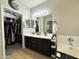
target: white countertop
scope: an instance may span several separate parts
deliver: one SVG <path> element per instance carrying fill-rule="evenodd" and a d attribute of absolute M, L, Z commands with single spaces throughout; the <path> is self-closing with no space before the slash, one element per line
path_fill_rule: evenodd
<path fill-rule="evenodd" d="M 46 36 L 41 34 L 42 35 L 30 34 L 24 34 L 24 36 L 34 37 L 39 38 L 50 39 L 51 39 L 53 34 L 47 34 Z"/>
<path fill-rule="evenodd" d="M 67 54 L 74 57 L 79 58 L 79 48 L 74 46 L 73 45 L 71 50 L 70 45 L 68 45 L 64 43 L 58 41 L 57 44 L 57 51 Z"/>

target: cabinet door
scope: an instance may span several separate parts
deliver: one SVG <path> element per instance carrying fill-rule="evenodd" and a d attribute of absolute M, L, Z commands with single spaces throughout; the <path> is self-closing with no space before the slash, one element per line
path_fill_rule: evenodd
<path fill-rule="evenodd" d="M 24 39 L 25 37 L 25 46 L 27 49 L 28 45 L 28 39 L 25 35 Z"/>
<path fill-rule="evenodd" d="M 41 44 L 42 49 L 42 53 L 44 53 L 46 55 L 50 56 L 51 54 L 51 41 L 47 39 L 41 39 L 41 42 L 42 46 Z"/>
<path fill-rule="evenodd" d="M 41 52 L 42 46 L 41 48 L 42 43 L 41 45 L 41 40 L 38 38 L 36 38 L 36 51 Z"/>
<path fill-rule="evenodd" d="M 77 59 L 77 58 L 67 55 L 67 59 Z"/>
<path fill-rule="evenodd" d="M 73 57 L 67 55 L 67 59 L 73 59 Z"/>
<path fill-rule="evenodd" d="M 57 59 L 78 59 L 76 58 L 71 56 L 63 53 L 59 53 L 61 54 L 61 56 L 60 58 Z"/>
<path fill-rule="evenodd" d="M 37 46 L 36 43 L 37 42 L 35 38 L 31 37 L 31 49 L 35 50 L 35 52 L 37 48 L 35 47 Z"/>
<path fill-rule="evenodd" d="M 30 37 L 27 37 L 26 35 L 25 40 L 25 45 L 27 48 L 31 48 L 31 41 Z"/>

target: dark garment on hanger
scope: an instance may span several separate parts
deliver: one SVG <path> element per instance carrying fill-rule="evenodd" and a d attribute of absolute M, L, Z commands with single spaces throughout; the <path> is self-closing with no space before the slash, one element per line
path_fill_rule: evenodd
<path fill-rule="evenodd" d="M 14 31 L 14 22 L 10 22 L 11 19 L 12 21 L 12 18 L 6 17 L 4 23 L 5 34 L 4 32 L 5 35 L 6 44 L 7 44 L 11 45 L 13 42 L 12 37 L 13 39 Z"/>
<path fill-rule="evenodd" d="M 21 19 L 19 19 L 15 22 L 17 22 L 17 25 L 16 30 L 18 34 L 21 33 Z"/>
<path fill-rule="evenodd" d="M 21 19 L 17 19 L 19 20 L 16 20 L 15 31 L 15 38 L 16 42 L 19 42 L 20 41 L 21 29 Z"/>

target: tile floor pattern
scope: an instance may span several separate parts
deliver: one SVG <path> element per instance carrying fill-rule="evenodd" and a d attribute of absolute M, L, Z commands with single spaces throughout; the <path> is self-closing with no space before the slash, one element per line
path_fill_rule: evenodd
<path fill-rule="evenodd" d="M 6 58 L 9 59 L 53 59 L 49 57 L 48 57 L 37 52 L 33 51 L 29 49 L 24 48 L 26 49 L 24 49 L 20 47 L 18 46 L 20 45 L 12 45 L 14 46 L 9 46 L 6 50 L 6 56 L 7 54 Z"/>

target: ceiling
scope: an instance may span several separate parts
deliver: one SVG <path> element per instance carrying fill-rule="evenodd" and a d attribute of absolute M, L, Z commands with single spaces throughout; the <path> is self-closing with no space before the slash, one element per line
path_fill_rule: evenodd
<path fill-rule="evenodd" d="M 40 4 L 46 1 L 47 0 L 22 0 L 23 4 L 27 5 L 30 9 L 31 8 Z"/>

